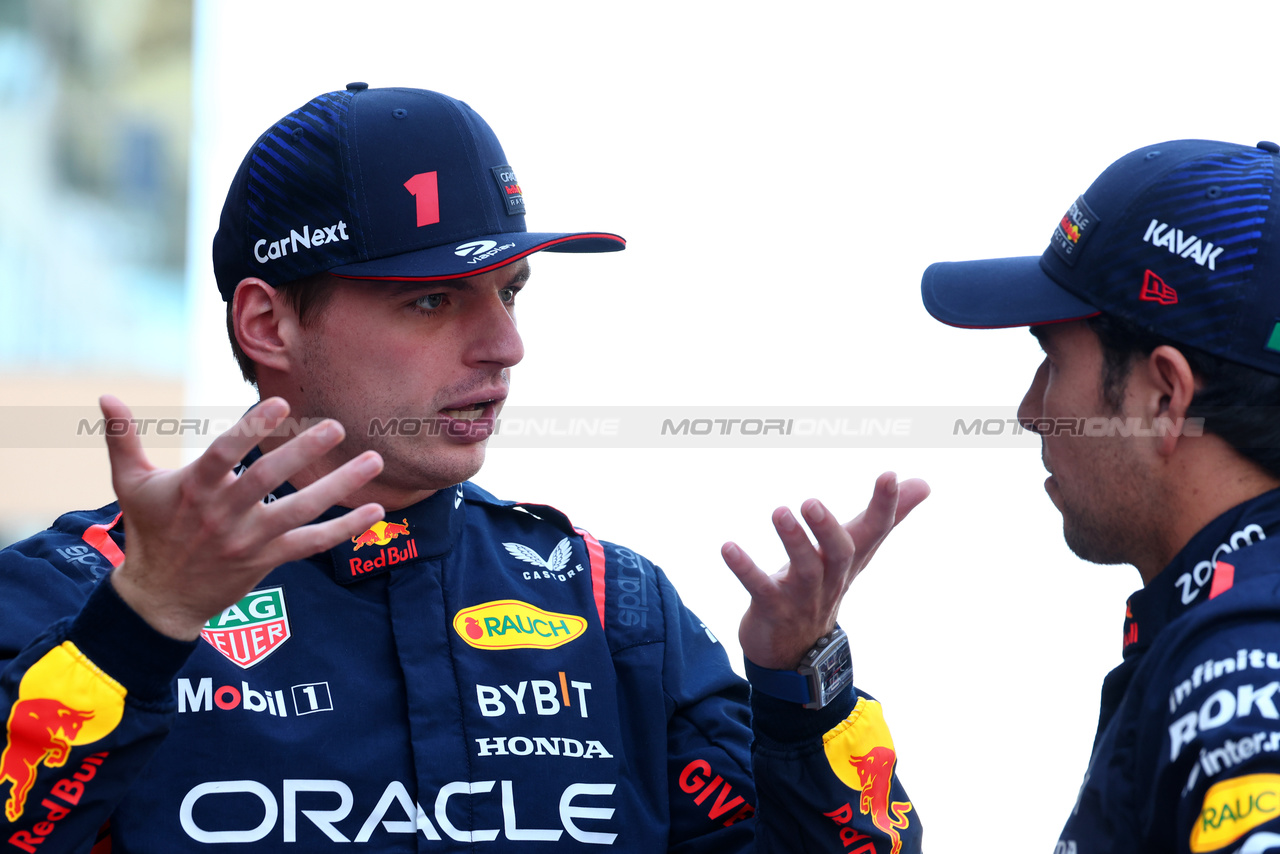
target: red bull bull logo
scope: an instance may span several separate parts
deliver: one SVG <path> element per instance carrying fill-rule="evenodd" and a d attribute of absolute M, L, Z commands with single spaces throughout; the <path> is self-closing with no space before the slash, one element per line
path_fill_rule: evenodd
<path fill-rule="evenodd" d="M 400 535 L 410 535 L 407 518 L 400 523 L 381 521 L 375 523 L 368 530 L 356 537 L 351 538 L 354 545 L 353 551 L 357 551 L 362 547 L 368 545 L 386 545 Z"/>
<path fill-rule="evenodd" d="M 1074 244 L 1079 243 L 1080 233 L 1080 229 L 1076 224 L 1072 222 L 1069 215 L 1064 215 L 1060 221 L 1059 226 L 1067 240 Z"/>
<path fill-rule="evenodd" d="M 415 540 L 411 538 L 408 522 L 406 518 L 401 523 L 381 521 L 376 523 L 368 530 L 350 540 L 354 545 L 352 552 L 358 551 L 365 546 L 383 546 L 372 559 L 354 556 L 348 559 L 352 577 L 419 558 Z M 390 544 L 400 535 L 408 538 L 406 544 L 401 548 Z"/>
<path fill-rule="evenodd" d="M 879 702 L 860 697 L 854 710 L 841 724 L 824 735 L 824 750 L 833 772 L 850 788 L 860 792 L 858 807 L 861 813 L 870 817 L 874 826 L 890 838 L 890 854 L 899 854 L 902 848 L 901 831 L 910 825 L 908 814 L 913 808 L 910 801 L 892 801 L 892 786 L 896 763 L 896 753 Z M 853 816 L 851 804 L 828 815 L 839 824 L 848 824 Z M 841 839 L 845 841 L 845 833 L 850 832 L 849 844 L 860 836 L 852 828 L 843 827 Z"/>
<path fill-rule="evenodd" d="M 26 803 L 42 767 L 50 769 L 62 768 L 68 760 L 72 746 L 96 742 L 115 730 L 123 715 L 126 689 L 86 658 L 71 641 L 66 641 L 45 654 L 23 677 L 7 723 L 7 742 L 0 759 L 0 785 L 10 784 L 9 796 L 5 802 L 5 817 L 13 823 L 24 814 Z"/>
<path fill-rule="evenodd" d="M 588 621 L 576 615 L 554 613 L 517 600 L 500 600 L 471 607 L 458 612 L 453 621 L 454 630 L 466 643 L 475 648 L 492 650 L 529 648 L 552 649 L 571 642 L 585 632 Z"/>

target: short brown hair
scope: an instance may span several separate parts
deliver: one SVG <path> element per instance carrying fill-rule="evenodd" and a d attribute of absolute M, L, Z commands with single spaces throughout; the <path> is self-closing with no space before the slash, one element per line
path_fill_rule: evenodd
<path fill-rule="evenodd" d="M 1146 357 L 1158 346 L 1167 345 L 1178 349 L 1187 360 L 1198 385 L 1186 413 L 1186 418 L 1204 418 L 1204 432 L 1217 434 L 1244 457 L 1266 471 L 1272 478 L 1280 476 L 1280 376 L 1226 360 L 1163 337 L 1131 321 L 1105 313 L 1086 319 L 1086 324 L 1097 336 L 1103 353 L 1102 384 L 1103 397 L 1113 410 L 1119 410 L 1123 403 L 1125 386 L 1136 360 Z"/>
<path fill-rule="evenodd" d="M 297 313 L 300 325 L 305 327 L 319 317 L 331 300 L 338 279 L 323 272 L 289 282 L 276 287 L 284 302 Z M 245 381 L 257 386 L 256 364 L 240 346 L 234 329 L 233 301 L 228 301 L 226 315 L 227 329 L 232 351 Z"/>

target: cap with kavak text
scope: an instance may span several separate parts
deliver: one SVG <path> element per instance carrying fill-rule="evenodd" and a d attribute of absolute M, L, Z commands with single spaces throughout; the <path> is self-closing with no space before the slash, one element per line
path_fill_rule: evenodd
<path fill-rule="evenodd" d="M 320 95 L 285 117 L 259 137 L 242 162 L 225 201 L 213 247 L 214 272 L 223 300 L 230 300 L 239 281 L 254 276 L 276 286 L 324 271 L 346 278 L 429 281 L 472 276 L 512 262 L 537 251 L 602 252 L 626 248 L 621 236 L 599 232 L 528 233 L 525 223 L 525 200 L 515 173 L 491 128 L 467 104 L 436 92 L 404 88 L 369 89 L 365 83 L 352 83 L 344 90 Z"/>
<path fill-rule="evenodd" d="M 923 274 L 922 293 L 925 306 L 934 317 L 956 327 L 991 328 L 1032 325 L 1080 319 L 1104 313 L 1124 318 L 1158 335 L 1218 357 L 1280 375 L 1280 226 L 1277 157 L 1280 145 L 1263 141 L 1254 146 L 1199 140 L 1178 140 L 1140 148 L 1115 161 L 1071 204 L 1054 229 L 1049 246 L 1041 256 L 932 264 Z"/>

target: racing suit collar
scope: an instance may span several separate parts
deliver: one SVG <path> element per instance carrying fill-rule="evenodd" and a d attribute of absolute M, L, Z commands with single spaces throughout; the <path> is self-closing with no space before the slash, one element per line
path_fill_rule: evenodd
<path fill-rule="evenodd" d="M 436 492 L 416 504 L 388 513 L 385 519 L 364 532 L 328 550 L 336 582 L 346 584 L 443 556 L 452 549 L 463 526 L 465 511 L 463 487 L 459 484 Z M 297 491 L 286 481 L 264 499 L 270 503 Z M 334 505 L 314 521 L 325 521 L 345 514 L 350 508 Z M 256 447 L 241 462 L 245 469 L 263 454 Z"/>
<path fill-rule="evenodd" d="M 1261 494 L 1226 511 L 1195 534 L 1169 565 L 1146 586 L 1129 597 L 1125 613 L 1123 655 L 1127 659 L 1144 651 L 1163 627 L 1192 607 L 1216 597 L 1231 587 L 1232 570 L 1217 569 L 1217 561 L 1230 562 L 1230 554 L 1273 536 L 1280 536 L 1280 488 Z"/>

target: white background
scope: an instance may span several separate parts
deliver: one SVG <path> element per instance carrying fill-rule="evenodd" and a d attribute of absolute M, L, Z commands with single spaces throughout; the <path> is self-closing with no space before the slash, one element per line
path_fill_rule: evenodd
<path fill-rule="evenodd" d="M 251 402 L 231 362 L 208 257 L 219 206 L 239 159 L 260 131 L 313 96 L 353 81 L 436 89 L 470 102 L 495 128 L 526 193 L 530 230 L 611 230 L 629 239 L 624 254 L 535 257 L 533 282 L 519 300 L 526 350 L 508 405 L 943 405 L 1015 407 L 1039 359 L 1025 330 L 973 333 L 936 324 L 919 305 L 919 274 L 931 261 L 1041 253 L 1062 211 L 1112 159 L 1143 144 L 1187 136 L 1252 142 L 1277 137 L 1274 3 L 1234 3 L 1228 12 L 1193 3 L 657 3 L 201 2 L 198 7 L 193 199 L 191 404 Z M 845 519 L 861 509 L 880 470 L 928 478 L 935 493 L 895 534 L 848 596 L 841 619 L 852 635 L 858 684 L 884 701 L 905 780 L 932 851 L 1051 852 L 1088 761 L 1102 675 L 1119 660 L 1124 599 L 1141 582 L 1133 568 L 1085 565 L 1067 552 L 1034 449 L 819 450 L 505 449 L 495 445 L 478 482 L 502 497 L 554 504 L 601 537 L 631 545 L 665 568 L 692 608 L 715 630 L 740 669 L 735 626 L 747 599 L 718 557 L 720 543 L 735 538 L 766 567 L 784 560 L 768 520 L 773 507 L 820 496 Z"/>

